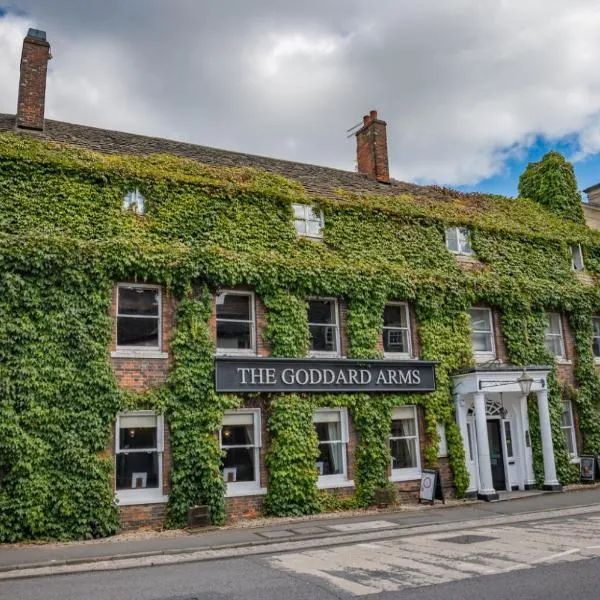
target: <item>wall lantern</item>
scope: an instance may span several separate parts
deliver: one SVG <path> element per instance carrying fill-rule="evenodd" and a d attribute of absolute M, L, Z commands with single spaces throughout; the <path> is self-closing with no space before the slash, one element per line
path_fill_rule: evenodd
<path fill-rule="evenodd" d="M 531 390 L 532 384 L 534 383 L 534 379 L 524 370 L 520 376 L 517 380 L 518 383 L 523 396 L 527 397 Z"/>

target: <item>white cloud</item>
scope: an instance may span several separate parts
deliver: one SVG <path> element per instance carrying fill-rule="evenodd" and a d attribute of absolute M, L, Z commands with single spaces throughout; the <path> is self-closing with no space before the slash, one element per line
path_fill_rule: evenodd
<path fill-rule="evenodd" d="M 199 3 L 192 0 L 105 0 L 101 4 L 66 0 L 22 0 L 31 18 L 11 16 L 0 19 L 0 111 L 15 112 L 21 42 L 28 24 L 47 30 L 54 54 L 48 85 L 48 117 L 177 138 L 210 145 L 351 169 L 354 165 L 355 141 L 344 133 L 374 107 L 387 122 L 391 173 L 397 178 L 453 185 L 472 184 L 502 171 L 508 158 L 526 149 L 538 136 L 554 140 L 570 135 L 579 145 L 577 160 L 600 151 L 600 72 L 595 62 L 600 53 L 600 10 L 589 0 L 420 0 L 379 0 L 280 1 L 264 0 Z"/>

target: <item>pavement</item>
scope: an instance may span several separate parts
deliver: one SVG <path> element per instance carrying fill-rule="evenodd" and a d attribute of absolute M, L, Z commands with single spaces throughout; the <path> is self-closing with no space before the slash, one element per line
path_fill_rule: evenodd
<path fill-rule="evenodd" d="M 524 522 L 571 514 L 600 512 L 600 487 L 592 487 L 561 493 L 506 494 L 499 502 L 456 502 L 446 505 L 402 507 L 398 510 L 365 513 L 351 516 L 340 514 L 306 518 L 265 520 L 260 526 L 248 525 L 191 532 L 165 532 L 149 536 L 144 534 L 109 538 L 83 542 L 8 545 L 0 545 L 0 579 L 45 575 L 57 572 L 79 572 L 98 569 L 130 568 L 175 562 L 209 560 L 230 556 L 288 551 L 292 547 L 331 547 L 368 539 L 379 540 L 430 531 L 434 529 L 449 531 L 507 523 Z"/>

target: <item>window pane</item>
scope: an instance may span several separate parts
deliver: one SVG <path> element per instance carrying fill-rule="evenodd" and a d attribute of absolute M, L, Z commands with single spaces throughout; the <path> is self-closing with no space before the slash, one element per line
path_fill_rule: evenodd
<path fill-rule="evenodd" d="M 593 318 L 592 321 L 593 336 L 598 337 L 600 337 L 600 319 L 598 318 Z"/>
<path fill-rule="evenodd" d="M 318 439 L 320 444 L 322 442 L 337 441 L 342 441 L 341 424 L 339 420 L 338 422 L 316 423 L 314 424 Z"/>
<path fill-rule="evenodd" d="M 469 456 L 469 460 L 473 462 L 473 449 L 472 432 L 472 428 L 471 423 L 467 423 L 467 434 L 468 440 Z"/>
<path fill-rule="evenodd" d="M 446 244 L 449 250 L 456 252 L 460 251 L 459 250 L 458 237 L 458 232 L 456 228 L 448 228 L 446 231 Z"/>
<path fill-rule="evenodd" d="M 572 417 L 570 408 L 570 404 L 567 402 L 563 404 L 562 421 L 562 425 L 566 427 L 570 427 L 573 425 L 572 421 Z"/>
<path fill-rule="evenodd" d="M 471 336 L 472 344 L 474 352 L 478 352 L 493 353 L 491 335 L 487 333 L 477 333 L 473 332 Z"/>
<path fill-rule="evenodd" d="M 398 420 L 392 420 L 391 437 L 401 437 L 416 436 L 416 428 L 414 419 L 400 419 Z"/>
<path fill-rule="evenodd" d="M 251 323 L 247 323 L 228 321 L 217 321 L 217 347 L 222 349 L 248 350 L 252 349 L 252 327 Z"/>
<path fill-rule="evenodd" d="M 292 205 L 294 216 L 296 219 L 305 220 L 306 218 L 306 211 L 307 205 L 298 204 L 294 204 Z"/>
<path fill-rule="evenodd" d="M 472 251 L 470 239 L 470 231 L 467 229 L 459 229 L 459 241 L 460 251 L 467 254 L 471 253 Z"/>
<path fill-rule="evenodd" d="M 314 324 L 335 324 L 335 302 L 332 300 L 310 300 L 308 303 L 308 322 Z"/>
<path fill-rule="evenodd" d="M 217 303 L 217 319 L 251 320 L 251 296 L 247 295 L 229 294 L 225 293 L 221 303 Z"/>
<path fill-rule="evenodd" d="M 390 450 L 392 457 L 392 469 L 417 468 L 416 439 L 392 439 L 390 442 Z"/>
<path fill-rule="evenodd" d="M 337 348 L 336 331 L 335 327 L 314 325 L 310 325 L 309 329 L 311 337 L 311 345 L 310 349 L 313 351 L 330 352 L 337 352 Z"/>
<path fill-rule="evenodd" d="M 159 341 L 159 326 L 160 320 L 157 318 L 151 318 L 117 317 L 117 346 L 158 347 Z"/>
<path fill-rule="evenodd" d="M 391 353 L 409 353 L 409 345 L 408 332 L 406 329 L 402 330 L 398 329 L 384 329 L 383 334 L 383 338 L 384 352 Z"/>
<path fill-rule="evenodd" d="M 116 461 L 117 465 L 116 472 L 116 490 L 151 488 L 158 488 L 159 482 L 159 467 L 158 452 L 134 452 L 127 454 L 117 454 Z"/>
<path fill-rule="evenodd" d="M 593 340 L 592 345 L 593 353 L 594 357 L 599 358 L 600 356 L 600 337 L 594 337 Z"/>
<path fill-rule="evenodd" d="M 118 303 L 118 315 L 141 315 L 143 316 L 159 315 L 159 289 L 119 286 L 118 291 L 119 296 Z"/>
<path fill-rule="evenodd" d="M 298 234 L 306 234 L 306 221 L 302 220 L 294 220 L 294 226 Z"/>
<path fill-rule="evenodd" d="M 545 344 L 547 350 L 557 357 L 562 357 L 562 352 L 561 341 L 560 336 L 551 335 L 546 337 Z"/>
<path fill-rule="evenodd" d="M 244 446 L 242 445 L 250 446 L 254 445 L 254 429 L 253 425 L 224 425 L 221 431 L 222 446 Z"/>
<path fill-rule="evenodd" d="M 119 432 L 119 446 L 120 450 L 128 450 L 151 449 L 157 448 L 157 427 L 125 427 L 121 426 Z"/>
<path fill-rule="evenodd" d="M 547 315 L 548 319 L 546 333 L 550 333 L 560 335 L 562 335 L 560 317 L 560 315 L 556 313 L 551 313 Z"/>
<path fill-rule="evenodd" d="M 471 318 L 471 326 L 472 330 L 479 331 L 491 331 L 491 323 L 490 318 L 491 314 L 489 310 L 483 309 L 470 309 L 469 314 Z"/>
<path fill-rule="evenodd" d="M 321 475 L 343 475 L 343 458 L 344 444 L 340 443 L 335 443 L 331 444 L 319 444 L 319 456 L 316 465 L 320 476 Z"/>
<path fill-rule="evenodd" d="M 317 236 L 321 234 L 321 225 L 320 221 L 310 220 L 306 222 L 307 234 L 314 236 Z"/>
<path fill-rule="evenodd" d="M 505 436 L 507 452 L 507 458 L 513 458 L 514 454 L 513 448 L 512 437 L 511 426 L 509 421 L 505 421 L 504 424 L 505 432 Z"/>
<path fill-rule="evenodd" d="M 256 468 L 255 470 L 256 450 L 249 448 L 227 448 L 223 465 L 225 469 L 223 473 L 226 482 L 250 482 L 255 480 Z"/>
<path fill-rule="evenodd" d="M 386 305 L 384 311 L 384 327 L 407 327 L 406 312 L 406 308 L 401 305 Z"/>

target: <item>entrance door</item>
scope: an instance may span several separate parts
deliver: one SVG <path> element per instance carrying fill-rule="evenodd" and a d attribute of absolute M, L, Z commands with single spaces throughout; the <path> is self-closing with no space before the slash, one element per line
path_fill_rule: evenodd
<path fill-rule="evenodd" d="M 495 490 L 506 490 L 506 478 L 504 466 L 504 458 L 502 450 L 502 439 L 499 419 L 487 420 L 487 426 L 490 454 L 490 459 L 493 484 Z"/>

